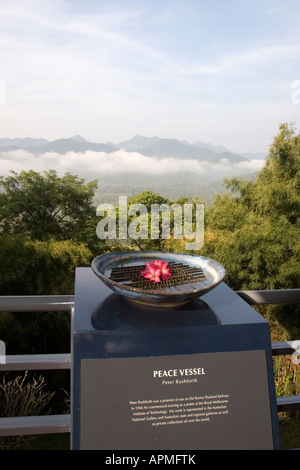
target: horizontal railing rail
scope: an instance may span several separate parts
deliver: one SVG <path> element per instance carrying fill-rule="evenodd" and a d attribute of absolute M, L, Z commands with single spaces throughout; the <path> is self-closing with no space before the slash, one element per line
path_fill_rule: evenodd
<path fill-rule="evenodd" d="M 66 433 L 70 432 L 70 414 L 33 416 L 20 417 L 0 418 L 0 436 L 37 434 Z M 0 297 L 0 312 L 26 312 L 67 311 L 72 312 L 74 305 L 74 295 L 41 296 L 4 296 Z M 45 370 L 71 369 L 71 354 L 39 354 L 35 355 L 5 355 L 5 364 L 0 364 L 0 371 Z M 285 289 L 283 290 L 271 290 L 237 291 L 238 295 L 251 305 L 255 305 L 285 303 L 300 303 L 300 289 Z M 300 395 L 294 396 L 282 397 L 277 397 L 277 407 L 279 412 L 300 409 Z M 293 354 L 295 341 L 287 341 L 283 342 L 272 343 L 272 354 L 275 356 Z"/>
<path fill-rule="evenodd" d="M 293 354 L 295 351 L 295 347 L 294 347 L 296 342 L 294 341 L 285 341 L 283 342 L 272 342 L 272 354 L 273 356 L 286 355 Z M 300 346 L 300 342 L 299 340 L 299 344 Z"/>
<path fill-rule="evenodd" d="M 300 303 L 300 289 L 287 289 L 265 290 L 254 290 L 240 291 L 236 291 L 236 293 L 251 305 L 275 304 L 292 303 Z"/>
<path fill-rule="evenodd" d="M 57 415 L 28 416 L 20 417 L 0 418 L 0 437 L 6 436 L 29 435 L 49 434 L 70 433 L 70 414 L 61 414 Z"/>
<path fill-rule="evenodd" d="M 71 355 L 66 353 L 62 354 L 56 354 L 49 354 L 19 355 L 6 355 L 6 359 L 5 364 L 0 365 L 0 371 L 16 371 L 39 370 L 49 370 L 53 369 L 57 370 L 62 369 L 71 369 Z"/>
<path fill-rule="evenodd" d="M 38 312 L 47 311 L 69 311 L 73 308 L 74 302 L 74 295 L 37 295 L 35 296 L 0 296 L 0 312 L 25 312 L 40 311 Z"/>

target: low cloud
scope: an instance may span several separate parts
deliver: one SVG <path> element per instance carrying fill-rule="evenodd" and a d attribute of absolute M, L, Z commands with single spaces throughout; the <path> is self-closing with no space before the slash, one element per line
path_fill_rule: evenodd
<path fill-rule="evenodd" d="M 112 175 L 115 173 L 125 172 L 133 174 L 143 173 L 155 176 L 169 173 L 175 173 L 190 172 L 206 179 L 213 180 L 230 176 L 237 176 L 252 173 L 260 170 L 264 164 L 264 160 L 254 160 L 236 163 L 231 163 L 225 159 L 218 163 L 188 159 L 171 158 L 171 157 L 158 159 L 154 157 L 148 157 L 135 152 L 128 152 L 124 150 L 119 150 L 113 153 L 109 153 L 89 151 L 82 153 L 69 152 L 65 154 L 51 152 L 40 155 L 36 155 L 23 150 L 15 150 L 1 153 L 0 158 L 1 165 L 0 174 L 7 176 L 11 170 L 18 172 L 33 170 L 39 172 L 51 169 L 55 169 L 59 175 L 69 172 L 87 179 L 100 179 L 107 174 Z"/>

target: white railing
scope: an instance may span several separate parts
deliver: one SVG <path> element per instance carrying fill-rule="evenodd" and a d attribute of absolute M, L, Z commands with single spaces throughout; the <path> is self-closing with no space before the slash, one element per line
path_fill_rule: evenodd
<path fill-rule="evenodd" d="M 70 414 L 62 414 L 60 415 L 53 415 L 18 417 L 0 418 L 0 436 L 37 434 L 66 433 L 70 432 Z M 71 314 L 74 306 L 74 296 L 70 295 L 65 296 L 4 296 L 0 297 L 0 312 L 67 311 Z M 38 355 L 6 355 L 6 364 L 0 364 L 0 371 L 66 369 L 71 369 L 71 358 L 70 354 L 40 354 Z M 293 289 L 289 290 L 257 291 L 239 291 L 236 293 L 251 305 L 279 303 L 300 303 L 300 289 Z M 287 397 L 277 397 L 277 403 L 278 411 L 287 411 L 296 409 L 300 409 L 300 395 Z M 272 352 L 274 356 L 281 355 L 292 354 L 294 351 L 291 340 L 286 342 L 272 343 Z"/>

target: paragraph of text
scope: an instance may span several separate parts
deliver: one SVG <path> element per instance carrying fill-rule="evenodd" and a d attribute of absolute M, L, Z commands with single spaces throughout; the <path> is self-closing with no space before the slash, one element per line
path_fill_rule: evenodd
<path fill-rule="evenodd" d="M 213 419 L 224 417 L 229 413 L 229 394 L 216 394 L 211 395 L 184 397 L 167 398 L 152 400 L 146 400 L 128 401 L 132 415 L 131 416 L 132 421 L 137 423 L 142 422 L 148 422 L 153 426 L 159 426 L 208 422 Z"/>

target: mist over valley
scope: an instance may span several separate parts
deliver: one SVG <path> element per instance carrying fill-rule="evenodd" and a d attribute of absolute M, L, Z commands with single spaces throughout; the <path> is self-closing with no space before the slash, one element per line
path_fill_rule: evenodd
<path fill-rule="evenodd" d="M 12 170 L 16 172 L 33 170 L 39 172 L 55 169 L 59 175 L 70 172 L 88 180 L 99 179 L 99 185 L 95 202 L 117 203 L 119 195 L 132 196 L 146 189 L 156 192 L 172 200 L 182 196 L 192 197 L 197 196 L 209 204 L 217 193 L 224 192 L 223 179 L 230 177 L 243 177 L 251 180 L 264 165 L 265 155 L 247 153 L 237 154 L 224 147 L 198 141 L 194 143 L 157 137 L 146 137 L 138 135 L 126 141 L 118 143 L 107 142 L 103 143 L 91 142 L 78 135 L 69 138 L 52 140 L 30 138 L 0 139 L 1 175 L 7 175 Z"/>

